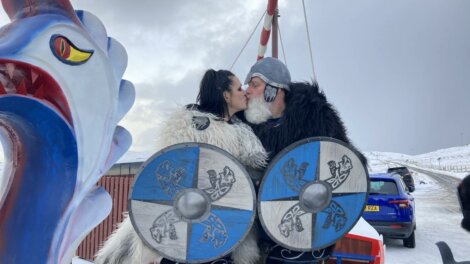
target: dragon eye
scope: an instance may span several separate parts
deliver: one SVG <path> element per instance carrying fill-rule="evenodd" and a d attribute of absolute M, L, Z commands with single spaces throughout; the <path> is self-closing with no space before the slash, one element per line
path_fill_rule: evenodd
<path fill-rule="evenodd" d="M 92 50 L 83 50 L 76 47 L 70 40 L 63 36 L 59 35 L 53 35 L 50 40 L 50 47 L 53 53 L 57 59 L 66 64 L 73 65 L 79 65 L 84 63 L 89 60 L 92 55 L 94 51 Z"/>

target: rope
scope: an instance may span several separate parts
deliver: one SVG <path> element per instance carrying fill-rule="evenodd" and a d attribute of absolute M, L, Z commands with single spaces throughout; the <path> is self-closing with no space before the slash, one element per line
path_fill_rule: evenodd
<path fill-rule="evenodd" d="M 245 43 L 237 56 L 233 62 L 230 68 L 231 71 L 233 67 L 238 60 L 242 53 L 246 47 L 248 43 L 251 39 L 256 30 L 263 18 L 266 13 L 266 11 L 264 11 L 258 22 L 251 33 L 249 37 Z"/>
<path fill-rule="evenodd" d="M 278 26 L 279 40 L 280 38 L 281 47 L 283 55 L 284 62 L 287 67 L 286 53 L 285 55 L 285 53 L 282 37 L 279 22 L 277 26 Z"/>
<path fill-rule="evenodd" d="M 306 27 L 308 42 L 309 49 L 310 55 L 310 60 L 312 68 L 313 76 L 315 83 L 317 80 L 314 67 L 313 56 L 310 39 L 310 36 L 308 26 L 306 11 L 305 4 L 304 0 L 302 0 L 302 1 L 304 16 Z"/>

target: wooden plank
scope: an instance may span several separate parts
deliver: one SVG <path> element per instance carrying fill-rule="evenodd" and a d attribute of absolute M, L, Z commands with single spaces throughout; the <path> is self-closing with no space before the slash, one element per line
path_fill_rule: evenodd
<path fill-rule="evenodd" d="M 104 228 L 104 232 L 107 234 L 111 232 L 111 230 L 113 230 L 112 224 L 111 222 L 110 215 L 112 215 L 112 211 L 107 217 L 105 220 Z M 112 178 L 110 177 L 102 177 L 104 178 L 102 184 L 105 186 L 103 186 L 106 190 L 111 196 L 112 198 L 112 194 L 110 192 L 110 182 Z"/>
<path fill-rule="evenodd" d="M 114 208 L 116 212 L 117 217 L 116 219 L 116 223 L 120 223 L 122 220 L 122 216 L 123 198 L 123 185 L 124 181 L 122 176 L 119 176 L 117 180 L 118 184 L 117 193 L 118 200 L 117 198 L 117 203 L 112 206 L 116 206 L 116 208 Z"/>
<path fill-rule="evenodd" d="M 115 176 L 105 175 L 98 181 L 97 185 L 103 187 L 111 195 L 113 202 L 112 212 L 96 227 L 86 236 L 76 251 L 76 255 L 85 259 L 92 260 L 94 256 L 106 239 L 123 219 L 123 212 L 127 211 L 127 200 L 131 183 L 132 183 L 134 175 L 129 175 Z"/>

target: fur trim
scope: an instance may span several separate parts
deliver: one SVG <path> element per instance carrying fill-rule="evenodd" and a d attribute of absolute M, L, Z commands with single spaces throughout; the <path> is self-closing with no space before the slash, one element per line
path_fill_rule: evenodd
<path fill-rule="evenodd" d="M 290 83 L 291 92 L 286 93 L 285 100 L 286 107 L 280 124 L 274 125 L 269 122 L 257 125 L 251 125 L 256 135 L 260 138 L 263 145 L 270 154 L 270 158 L 272 158 L 283 149 L 293 143 L 304 138 L 322 136 L 335 138 L 352 145 L 350 139 L 348 138 L 346 129 L 338 113 L 332 105 L 328 102 L 324 93 L 320 91 L 317 83 L 309 84 L 311 83 Z M 364 164 L 368 164 L 364 155 L 360 154 L 360 157 Z"/>
<path fill-rule="evenodd" d="M 463 210 L 463 213 L 464 217 L 461 222 L 461 224 L 462 228 L 463 228 L 469 232 L 470 232 L 470 210 Z"/>
<path fill-rule="evenodd" d="M 220 148 L 228 152 L 240 161 L 243 165 L 255 168 L 261 168 L 267 165 L 266 160 L 268 156 L 261 143 L 250 127 L 243 123 L 230 124 L 223 121 L 219 121 L 217 117 L 211 114 L 202 112 L 195 110 L 179 109 L 172 113 L 165 123 L 164 122 L 158 136 L 157 145 L 159 149 L 171 145 L 184 142 L 195 142 L 211 144 Z M 195 128 L 192 120 L 193 116 L 204 116 L 210 118 L 210 126 L 203 130 L 199 130 Z"/>
<path fill-rule="evenodd" d="M 458 186 L 458 193 L 461 205 L 463 216 L 464 218 L 462 219 L 461 226 L 466 230 L 470 232 L 470 175 L 467 175 Z"/>
<path fill-rule="evenodd" d="M 105 242 L 103 246 L 98 252 L 95 257 L 95 264 L 130 264 L 153 263 L 160 263 L 163 257 L 152 250 L 145 246 L 135 231 L 127 214 L 125 214 L 123 222 L 119 224 L 117 229 L 112 234 Z"/>
<path fill-rule="evenodd" d="M 232 259 L 235 264 L 257 264 L 260 259 L 260 253 L 257 241 L 257 237 L 255 228 L 252 228 L 245 239 L 232 253 Z"/>

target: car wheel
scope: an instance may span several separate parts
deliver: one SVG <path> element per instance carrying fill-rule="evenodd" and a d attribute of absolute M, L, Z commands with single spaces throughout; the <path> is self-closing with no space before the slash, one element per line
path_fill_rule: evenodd
<path fill-rule="evenodd" d="M 416 245 L 415 240 L 415 232 L 413 231 L 409 237 L 404 239 L 403 238 L 403 243 L 404 247 L 411 248 L 415 248 Z"/>

